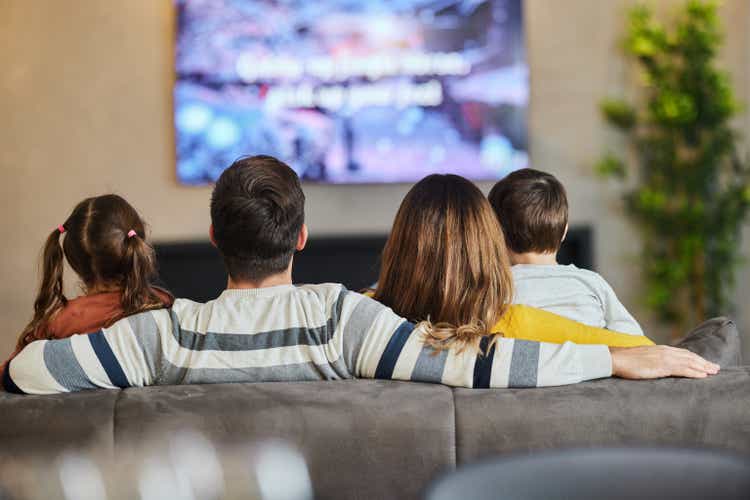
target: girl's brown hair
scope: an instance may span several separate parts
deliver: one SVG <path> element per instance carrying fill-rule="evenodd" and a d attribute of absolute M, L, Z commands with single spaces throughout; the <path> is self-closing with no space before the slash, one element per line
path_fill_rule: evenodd
<path fill-rule="evenodd" d="M 461 176 L 435 174 L 424 178 L 409 191 L 398 210 L 390 236 L 383 251 L 381 269 L 375 298 L 409 320 L 422 323 L 425 331 L 425 343 L 438 350 L 456 348 L 460 351 L 468 347 L 479 350 L 481 338 L 490 334 L 492 328 L 507 310 L 513 294 L 510 264 L 501 228 L 488 201 L 476 186 Z"/>
<path fill-rule="evenodd" d="M 135 209 L 122 197 L 110 194 L 86 199 L 78 204 L 64 223 L 50 233 L 43 248 L 41 285 L 35 302 L 33 318 L 20 335 L 17 345 L 19 349 L 33 341 L 46 337 L 46 328 L 55 314 L 68 303 L 63 290 L 64 257 L 87 289 L 99 289 L 121 292 L 121 305 L 124 315 L 131 315 L 146 310 L 163 307 L 163 303 L 152 288 L 151 281 L 157 275 L 155 254 L 152 247 L 145 240 L 145 225 Z"/>

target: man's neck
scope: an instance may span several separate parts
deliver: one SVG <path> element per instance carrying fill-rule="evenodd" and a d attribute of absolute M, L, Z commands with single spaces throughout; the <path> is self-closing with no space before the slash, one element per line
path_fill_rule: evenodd
<path fill-rule="evenodd" d="M 519 264 L 536 265 L 557 265 L 557 259 L 556 261 L 557 253 L 538 253 L 530 252 L 517 254 L 519 253 L 510 252 L 511 261 L 513 265 Z"/>
<path fill-rule="evenodd" d="M 292 279 L 291 268 L 289 269 L 281 273 L 275 274 L 259 280 L 234 280 L 230 275 L 227 285 L 227 289 L 253 289 L 266 288 L 284 285 L 293 285 Z"/>

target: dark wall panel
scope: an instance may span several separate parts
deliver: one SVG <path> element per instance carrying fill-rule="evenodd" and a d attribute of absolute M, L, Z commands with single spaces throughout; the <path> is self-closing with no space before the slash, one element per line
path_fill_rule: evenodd
<path fill-rule="evenodd" d="M 359 290 L 372 284 L 377 280 L 380 255 L 387 238 L 386 234 L 369 236 L 335 237 L 311 239 L 304 251 L 296 253 L 293 275 L 294 283 L 314 283 L 333 282 L 342 283 L 352 290 Z M 202 302 L 216 298 L 226 286 L 226 273 L 218 251 L 207 242 L 160 243 L 155 245 L 160 267 L 161 283 L 178 296 Z M 580 267 L 593 269 L 592 233 L 589 227 L 572 228 L 559 254 L 559 262 L 563 264 L 574 263 Z"/>

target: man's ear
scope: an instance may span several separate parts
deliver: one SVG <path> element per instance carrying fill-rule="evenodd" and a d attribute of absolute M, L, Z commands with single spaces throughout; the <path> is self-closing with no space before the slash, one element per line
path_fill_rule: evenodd
<path fill-rule="evenodd" d="M 296 248 L 297 251 L 300 251 L 304 249 L 306 245 L 308 237 L 308 230 L 306 224 L 303 224 L 299 233 Z"/>
<path fill-rule="evenodd" d="M 561 244 L 566 238 L 568 233 L 569 227 L 569 226 L 567 223 L 565 229 L 563 236 L 561 240 Z"/>
<path fill-rule="evenodd" d="M 214 228 L 212 224 L 211 224 L 209 228 L 209 236 L 211 244 L 215 247 L 218 247 L 215 239 L 214 232 Z"/>

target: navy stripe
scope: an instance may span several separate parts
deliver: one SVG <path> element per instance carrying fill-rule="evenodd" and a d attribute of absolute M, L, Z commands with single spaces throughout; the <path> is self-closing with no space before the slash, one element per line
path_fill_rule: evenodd
<path fill-rule="evenodd" d="M 87 335 L 94 351 L 113 385 L 117 387 L 125 388 L 130 386 L 127 378 L 105 337 L 101 330 L 98 332 Z"/>
<path fill-rule="evenodd" d="M 22 394 L 26 394 L 15 384 L 10 375 L 10 361 L 6 366 L 4 372 L 3 370 L 2 383 L 5 391 L 9 393 Z"/>
<path fill-rule="evenodd" d="M 405 320 L 392 335 L 381 357 L 375 373 L 374 378 L 379 379 L 391 379 L 399 356 L 415 325 Z"/>
<path fill-rule="evenodd" d="M 488 345 L 490 341 L 490 336 L 484 336 L 480 342 L 480 351 L 477 355 L 474 367 L 473 388 L 490 388 L 490 383 L 492 368 L 495 352 L 496 343 L 493 343 L 488 351 Z"/>

